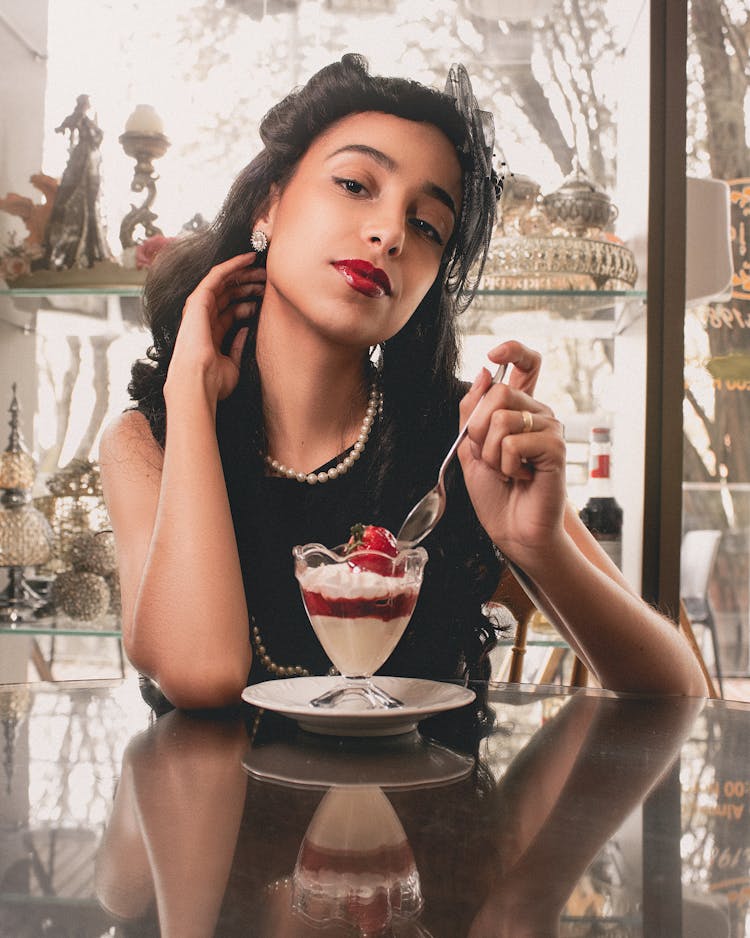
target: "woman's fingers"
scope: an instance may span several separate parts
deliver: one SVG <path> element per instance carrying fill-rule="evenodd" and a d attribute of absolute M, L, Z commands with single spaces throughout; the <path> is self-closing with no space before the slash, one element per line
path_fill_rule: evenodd
<path fill-rule="evenodd" d="M 552 416 L 550 408 L 535 399 L 525 391 L 503 383 L 492 385 L 489 374 L 485 368 L 463 400 L 460 409 L 462 423 L 470 419 L 469 436 L 479 443 L 488 431 L 490 422 L 493 418 L 500 421 L 508 433 L 524 431 L 524 421 L 520 415 L 525 411 L 535 415 L 540 414 Z M 499 417 L 495 415 L 505 413 L 510 414 L 515 411 L 515 416 Z"/>
<path fill-rule="evenodd" d="M 488 354 L 488 358 L 497 364 L 508 363 L 513 365 L 507 383 L 511 386 L 533 395 L 541 367 L 542 359 L 540 353 L 512 339 L 494 347 Z"/>
<path fill-rule="evenodd" d="M 259 282 L 254 281 L 227 285 L 218 298 L 218 305 L 221 310 L 234 303 L 245 301 L 252 299 L 254 300 L 263 295 L 265 288 L 265 281 Z"/>
<path fill-rule="evenodd" d="M 470 418 L 467 433 L 472 454 L 507 479 L 531 479 L 535 469 L 558 467 L 560 459 L 564 459 L 564 444 L 561 424 L 557 421 L 549 407 L 537 401 L 524 391 L 501 384 L 490 386 L 489 373 L 480 375 L 461 405 L 462 422 Z"/>
<path fill-rule="evenodd" d="M 469 390 L 463 398 L 459 406 L 459 413 L 460 425 L 463 427 L 471 414 L 491 385 L 491 378 L 490 374 L 486 368 L 482 368 Z"/>
<path fill-rule="evenodd" d="M 557 469 L 565 458 L 565 446 L 559 422 L 553 417 L 540 413 L 512 411 L 508 413 L 494 415 L 481 447 L 481 459 L 508 478 L 530 480 L 536 471 Z M 531 424 L 533 429 L 524 429 Z"/>
<path fill-rule="evenodd" d="M 242 327 L 238 331 L 233 340 L 229 352 L 229 357 L 236 367 L 239 373 L 242 353 L 249 331 L 248 327 Z"/>
<path fill-rule="evenodd" d="M 237 279 L 241 274 L 241 270 L 248 267 L 254 262 L 257 256 L 256 252 L 249 252 L 244 254 L 238 255 L 213 266 L 202 280 L 199 286 L 204 286 L 215 291 L 223 286 L 225 282 L 231 279 Z"/>
<path fill-rule="evenodd" d="M 214 292 L 217 311 L 221 314 L 234 305 L 252 300 L 254 302 L 264 294 L 266 274 L 264 269 L 244 269 L 230 273 L 225 277 L 221 287 Z"/>
<path fill-rule="evenodd" d="M 233 302 L 247 300 L 247 298 L 261 296 L 265 288 L 265 269 L 248 266 L 254 262 L 257 256 L 255 252 L 248 252 L 216 265 L 208 272 L 188 298 L 183 313 L 183 318 L 192 308 L 202 308 L 211 313 L 221 315 Z"/>

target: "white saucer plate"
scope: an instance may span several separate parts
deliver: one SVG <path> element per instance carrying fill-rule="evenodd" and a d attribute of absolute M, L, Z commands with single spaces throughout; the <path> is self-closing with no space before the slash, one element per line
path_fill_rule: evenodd
<path fill-rule="evenodd" d="M 385 790 L 405 790 L 448 785 L 469 775 L 476 763 L 473 757 L 424 739 L 416 731 L 409 734 L 365 740 L 321 739 L 302 733 L 293 740 L 283 740 L 251 745 L 243 759 L 243 767 L 249 775 L 264 782 L 299 788 L 327 789 L 334 786 L 361 787 L 377 786 Z"/>
<path fill-rule="evenodd" d="M 254 706 L 270 710 L 294 719 L 303 730 L 319 734 L 343 736 L 385 736 L 406 733 L 416 728 L 418 722 L 439 713 L 464 706 L 475 699 L 475 692 L 461 685 L 412 678 L 376 677 L 373 682 L 385 691 L 403 702 L 404 706 L 390 710 L 360 708 L 349 703 L 329 709 L 318 709 L 310 705 L 311 700 L 341 684 L 342 677 L 312 676 L 271 681 L 249 686 L 242 693 L 243 699 Z"/>

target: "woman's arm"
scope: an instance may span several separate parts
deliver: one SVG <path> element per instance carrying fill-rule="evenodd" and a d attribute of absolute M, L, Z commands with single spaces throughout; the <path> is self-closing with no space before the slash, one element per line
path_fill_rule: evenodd
<path fill-rule="evenodd" d="M 129 743 L 123 758 L 123 766 L 112 814 L 97 857 L 97 893 L 102 904 L 113 913 L 128 920 L 140 918 L 156 900 L 161 935 L 165 938 L 202 938 L 214 934 L 235 851 L 245 800 L 247 779 L 240 762 L 247 745 L 247 732 L 238 719 L 210 720 L 173 710 Z"/>
<path fill-rule="evenodd" d="M 469 933 L 472 938 L 488 935 L 504 938 L 537 938 L 559 934 L 559 917 L 574 887 L 601 848 L 674 763 L 703 703 L 691 698 L 629 703 L 581 694 L 574 697 L 534 735 L 524 750 L 514 759 L 488 800 L 487 828 L 495 842 L 497 863 L 489 872 L 488 893 Z"/>
<path fill-rule="evenodd" d="M 123 638 L 127 654 L 137 669 L 153 678 L 173 705 L 184 708 L 216 707 L 236 702 L 247 678 L 251 660 L 247 610 L 237 548 L 215 431 L 217 399 L 227 396 L 236 385 L 243 332 L 228 356 L 220 354 L 221 342 L 233 320 L 247 309 L 239 299 L 257 286 L 259 272 L 246 269 L 251 256 L 242 255 L 214 268 L 188 298 L 166 381 L 167 434 L 164 451 L 155 443 L 144 416 L 134 412 L 124 414 L 105 431 L 100 449 L 103 488 L 114 531 L 121 582 Z"/>
<path fill-rule="evenodd" d="M 490 352 L 491 361 L 513 361 L 514 367 L 509 384 L 490 386 L 489 373 L 484 369 L 460 405 L 462 422 L 486 391 L 486 395 L 459 453 L 467 487 L 478 516 L 494 543 L 529 577 L 548 615 L 603 686 L 611 690 L 704 696 L 707 688 L 698 662 L 676 627 L 637 596 L 567 505 L 565 489 L 565 448 L 561 426 L 550 410 L 531 396 L 539 369 L 540 357 L 516 342 L 505 343 Z M 532 431 L 524 432 L 524 411 L 532 415 Z"/>

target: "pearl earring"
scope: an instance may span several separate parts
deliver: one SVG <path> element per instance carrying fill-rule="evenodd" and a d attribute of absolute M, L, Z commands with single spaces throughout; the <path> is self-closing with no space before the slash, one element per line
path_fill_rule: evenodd
<path fill-rule="evenodd" d="M 251 234 L 250 241 L 251 246 L 255 252 L 262 253 L 266 251 L 269 243 L 268 237 L 262 229 L 254 229 Z"/>

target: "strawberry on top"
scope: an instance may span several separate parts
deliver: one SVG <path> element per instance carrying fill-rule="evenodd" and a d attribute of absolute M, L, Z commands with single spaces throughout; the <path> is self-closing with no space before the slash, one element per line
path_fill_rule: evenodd
<path fill-rule="evenodd" d="M 351 556 L 347 563 L 352 569 L 367 570 L 386 576 L 397 574 L 390 559 L 398 556 L 399 551 L 396 537 L 387 529 L 381 526 L 358 523 L 351 526 L 351 535 L 347 543 L 347 554 Z"/>

